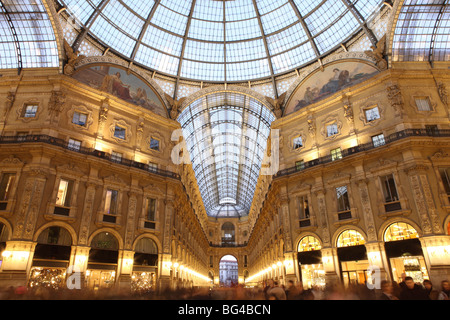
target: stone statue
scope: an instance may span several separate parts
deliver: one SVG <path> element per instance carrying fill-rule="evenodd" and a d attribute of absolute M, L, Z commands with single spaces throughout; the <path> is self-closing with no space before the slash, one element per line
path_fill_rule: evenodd
<path fill-rule="evenodd" d="M 75 52 L 74 51 L 67 41 L 64 38 L 64 47 L 67 59 L 67 62 L 64 68 L 64 73 L 69 76 L 73 75 L 75 71 L 75 65 L 80 61 L 85 58 L 87 57 L 79 54 L 79 51 Z"/>
<path fill-rule="evenodd" d="M 268 102 L 272 105 L 275 115 L 278 119 L 282 117 L 282 106 L 284 102 L 287 92 L 284 93 L 276 99 L 273 99 L 269 97 L 265 97 Z"/>
<path fill-rule="evenodd" d="M 170 95 L 166 94 L 165 93 L 165 97 L 168 102 L 169 102 L 171 109 L 170 114 L 170 118 L 174 120 L 176 120 L 179 114 L 179 108 L 186 99 L 186 97 L 184 97 L 178 100 L 173 99 Z"/>
<path fill-rule="evenodd" d="M 384 57 L 386 45 L 386 36 L 385 34 L 378 42 L 376 46 L 371 46 L 371 50 L 365 51 L 365 54 L 375 59 L 377 67 L 381 70 L 385 70 L 388 68 L 388 64 L 385 58 Z"/>

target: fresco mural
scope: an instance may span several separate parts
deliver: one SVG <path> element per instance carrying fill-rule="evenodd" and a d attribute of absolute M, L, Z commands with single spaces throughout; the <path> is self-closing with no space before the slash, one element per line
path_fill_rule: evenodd
<path fill-rule="evenodd" d="M 285 115 L 295 112 L 307 106 L 323 99 L 339 91 L 363 81 L 373 76 L 379 72 L 376 68 L 365 63 L 359 62 L 350 62 L 346 61 L 332 64 L 325 67 L 323 71 L 316 72 L 298 87 L 285 111 Z"/>
<path fill-rule="evenodd" d="M 167 112 L 163 104 L 154 91 L 148 85 L 133 74 L 128 74 L 125 70 L 107 65 L 102 65 L 100 66 L 92 66 L 76 72 L 73 77 L 81 82 L 86 84 L 96 89 L 106 92 L 126 101 L 145 108 L 154 112 L 162 116 L 167 117 Z"/>

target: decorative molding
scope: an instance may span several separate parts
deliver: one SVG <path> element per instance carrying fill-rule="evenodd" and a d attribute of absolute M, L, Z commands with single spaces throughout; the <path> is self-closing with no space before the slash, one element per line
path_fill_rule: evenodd
<path fill-rule="evenodd" d="M 68 110 L 67 114 L 68 118 L 68 125 L 77 130 L 81 130 L 88 131 L 90 127 L 93 123 L 93 111 L 85 106 L 83 105 L 72 105 L 72 107 Z M 87 118 L 85 127 L 74 123 L 73 122 L 73 117 L 75 112 L 84 113 L 82 114 L 87 114 Z"/>
<path fill-rule="evenodd" d="M 124 120 L 114 120 L 112 124 L 110 126 L 110 138 L 114 140 L 119 143 L 129 143 L 131 139 L 132 135 L 131 125 L 130 125 Z M 124 139 L 119 138 L 114 135 L 116 126 L 122 127 L 126 130 Z"/>

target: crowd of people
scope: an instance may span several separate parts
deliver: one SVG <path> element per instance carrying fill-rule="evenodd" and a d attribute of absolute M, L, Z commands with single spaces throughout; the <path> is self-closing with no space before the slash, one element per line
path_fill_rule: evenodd
<path fill-rule="evenodd" d="M 292 281 L 288 282 L 286 286 L 280 285 L 277 281 L 269 280 L 263 286 L 249 287 L 238 285 L 231 288 L 226 287 L 206 288 L 182 288 L 158 290 L 151 290 L 139 293 L 128 290 L 107 288 L 95 290 L 85 288 L 76 290 L 62 289 L 57 290 L 41 287 L 31 289 L 26 287 L 10 287 L 0 290 L 0 300 L 132 300 L 450 300 L 450 281 L 442 281 L 440 288 L 435 288 L 431 281 L 426 280 L 421 284 L 415 283 L 411 277 L 404 277 L 402 282 L 398 283 L 389 281 L 381 281 L 381 290 L 370 290 L 365 284 L 352 284 L 345 287 L 341 284 L 328 285 L 323 288 L 315 287 L 305 290 L 301 282 L 296 284 Z"/>
<path fill-rule="evenodd" d="M 267 285 L 264 289 L 265 299 L 270 300 L 450 300 L 450 282 L 446 280 L 442 281 L 439 289 L 435 288 L 430 280 L 424 280 L 422 284 L 415 283 L 413 277 L 403 276 L 403 280 L 399 283 L 385 280 L 381 282 L 379 291 L 369 289 L 367 285 L 361 284 L 352 284 L 346 287 L 341 284 L 327 286 L 323 289 L 315 287 L 307 290 L 303 289 L 302 283 L 295 285 L 293 281 L 289 281 L 286 287 L 279 285 L 277 281 L 269 280 Z"/>

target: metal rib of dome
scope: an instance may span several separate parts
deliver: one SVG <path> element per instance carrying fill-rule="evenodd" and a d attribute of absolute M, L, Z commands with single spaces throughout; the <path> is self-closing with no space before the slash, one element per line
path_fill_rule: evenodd
<path fill-rule="evenodd" d="M 181 124 L 193 167 L 206 210 L 208 215 L 214 217 L 240 217 L 248 215 L 257 183 L 265 152 L 272 122 L 275 118 L 271 111 L 260 102 L 253 98 L 242 94 L 230 92 L 217 92 L 199 99 L 183 110 L 178 119 Z"/>
<path fill-rule="evenodd" d="M 183 79 L 217 82 L 234 82 L 273 77 L 312 62 L 332 51 L 361 29 L 367 30 L 365 24 L 367 19 L 381 7 L 383 1 L 377 0 L 188 0 L 148 0 L 144 1 L 126 0 L 59 0 L 79 21 L 84 30 L 75 43 L 75 48 L 89 34 L 120 55 L 138 64 L 168 75 Z"/>

